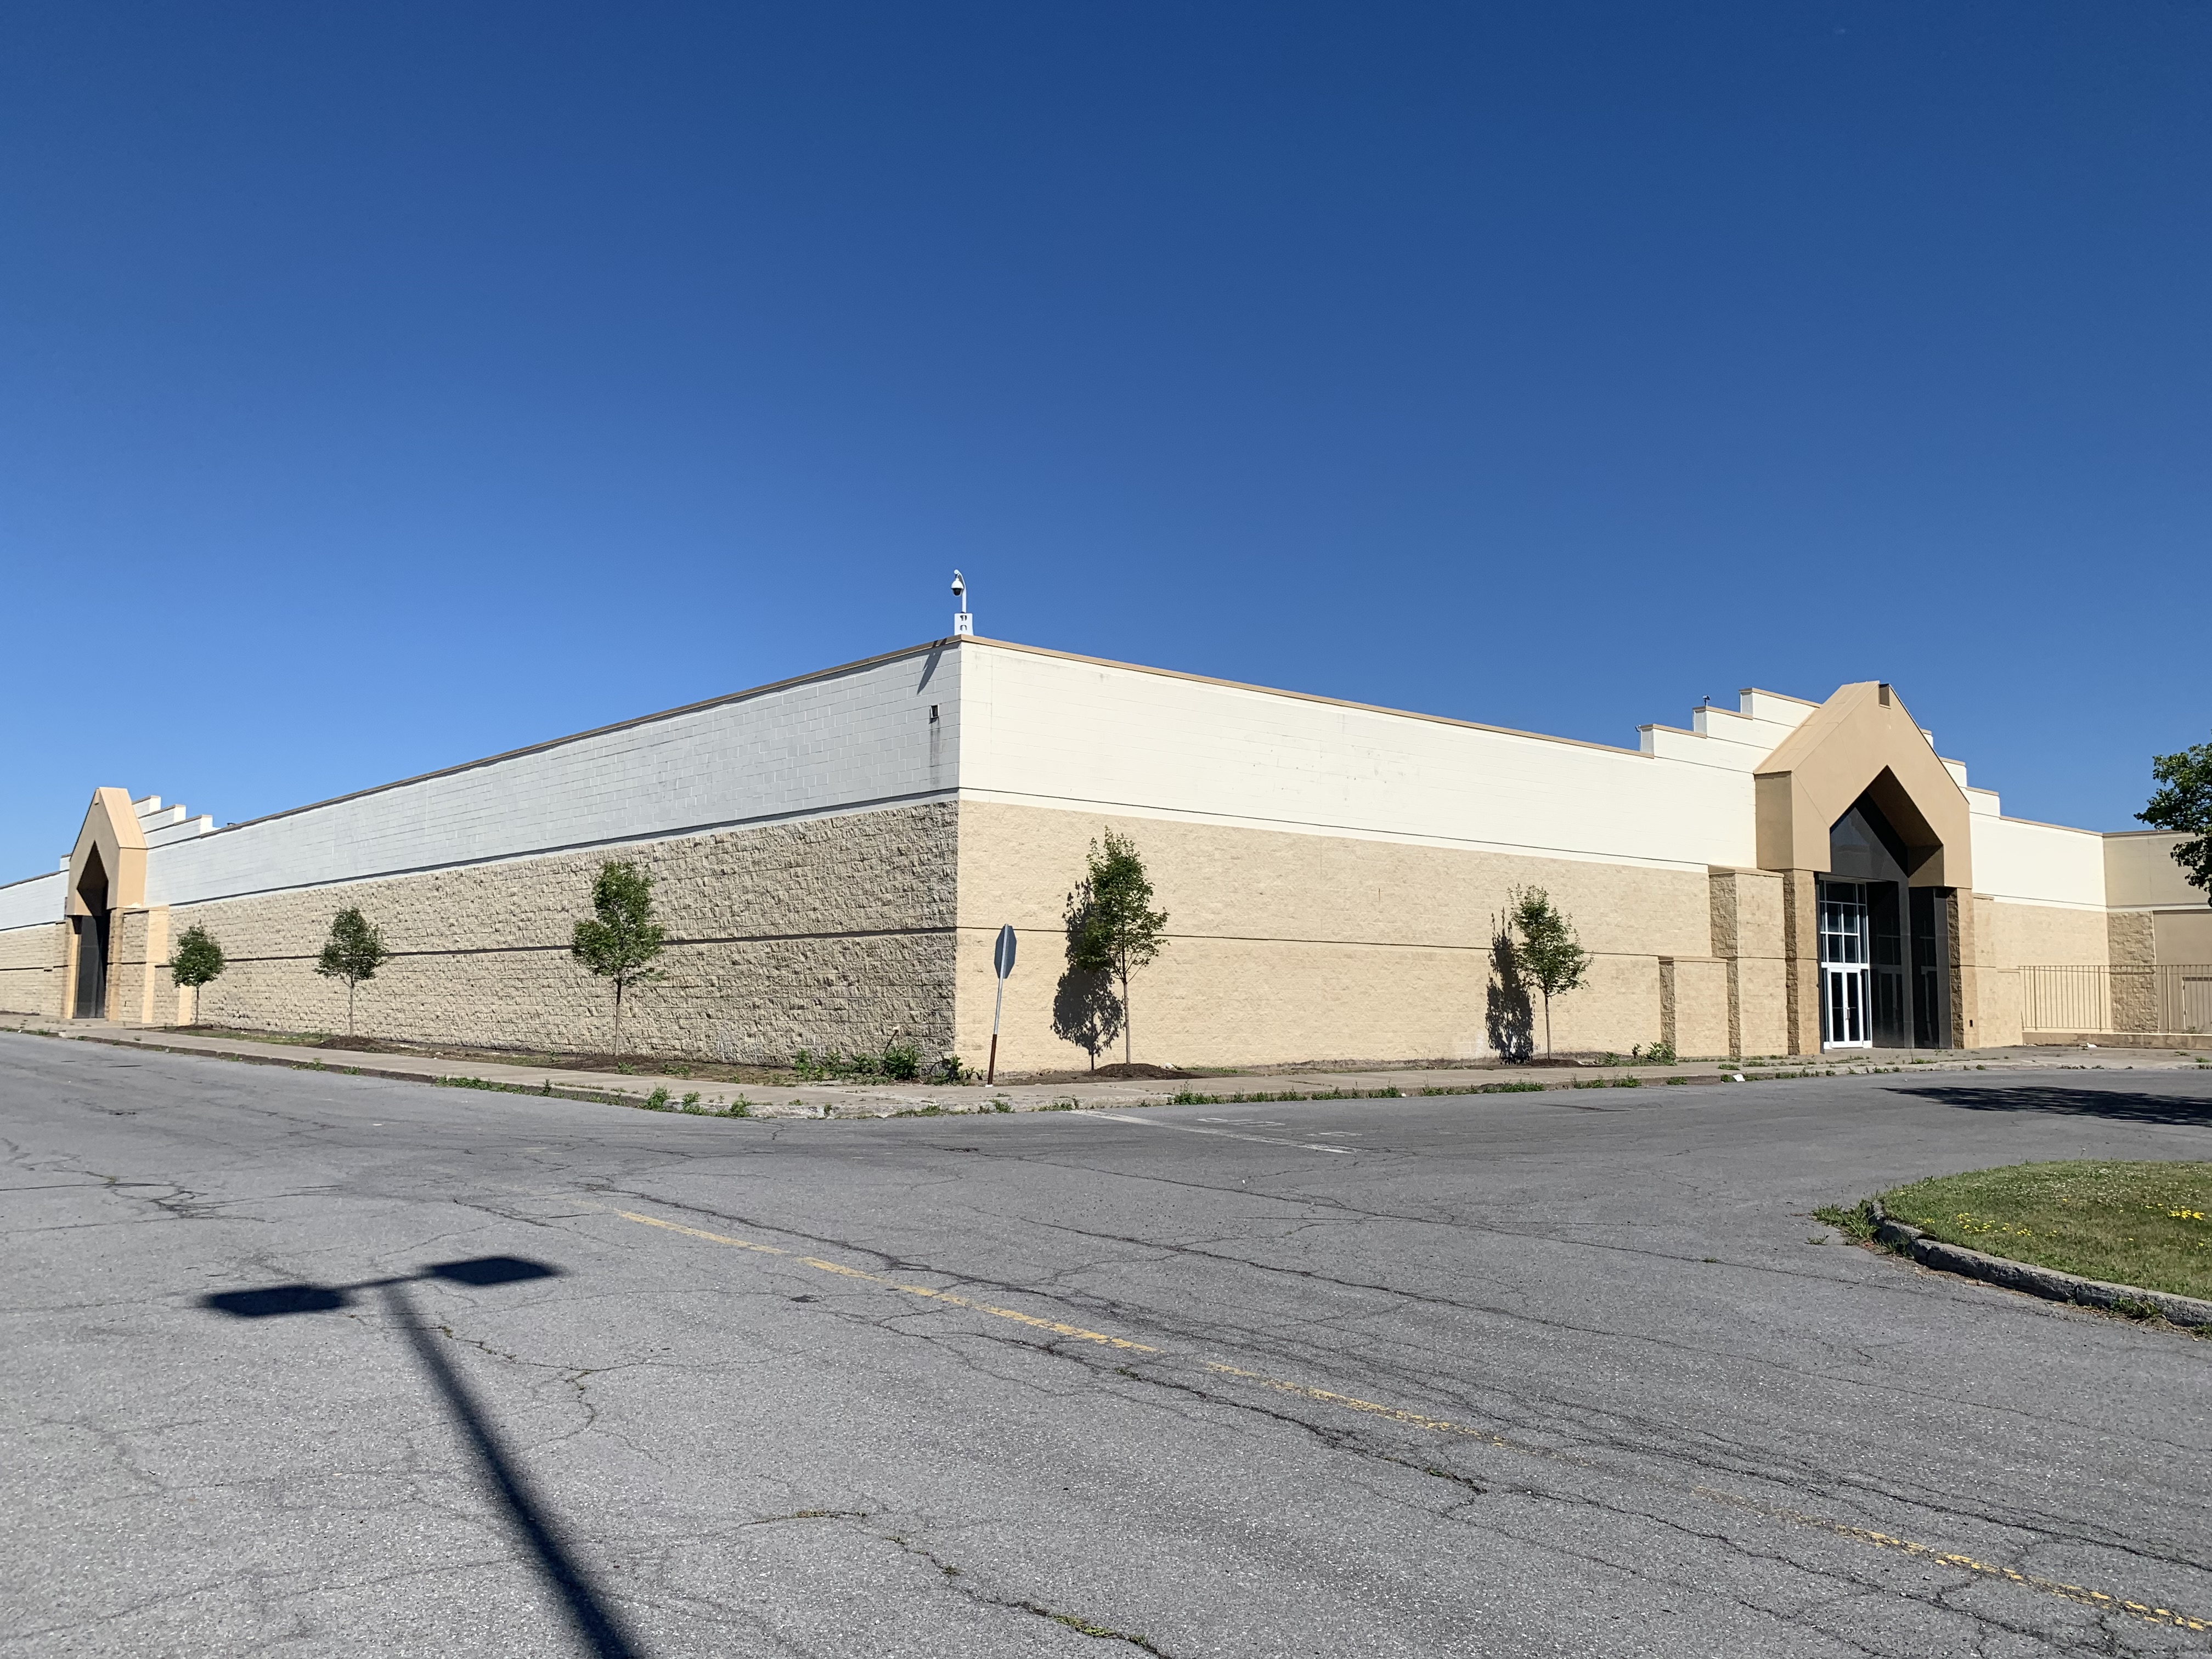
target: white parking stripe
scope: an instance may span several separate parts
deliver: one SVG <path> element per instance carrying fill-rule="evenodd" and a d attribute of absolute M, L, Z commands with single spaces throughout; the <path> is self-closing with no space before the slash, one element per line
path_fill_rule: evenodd
<path fill-rule="evenodd" d="M 1151 1116 L 1121 1113 L 1089 1111 L 1074 1114 L 1082 1120 L 1168 1128 L 1182 1132 L 1307 1150 L 1337 1155 L 1352 1155 L 1355 1149 L 1171 1122 Z"/>

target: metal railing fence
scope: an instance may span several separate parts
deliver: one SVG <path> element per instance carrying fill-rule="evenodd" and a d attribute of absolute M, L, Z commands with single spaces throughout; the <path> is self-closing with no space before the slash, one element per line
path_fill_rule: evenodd
<path fill-rule="evenodd" d="M 2212 1033 L 2212 965 L 2162 963 L 2153 965 L 2033 965 L 2021 968 L 2022 1029 L 2039 1031 Z"/>

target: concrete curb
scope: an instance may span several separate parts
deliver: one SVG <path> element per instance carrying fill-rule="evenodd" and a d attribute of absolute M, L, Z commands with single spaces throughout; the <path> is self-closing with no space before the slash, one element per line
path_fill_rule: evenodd
<path fill-rule="evenodd" d="M 2100 1281 L 2046 1267 L 1998 1257 L 1934 1239 L 1921 1230 L 1890 1217 L 1877 1199 L 1868 1201 L 1875 1224 L 1875 1238 L 1927 1266 L 2056 1301 L 2117 1311 L 2121 1302 L 2154 1307 L 2171 1323 L 2191 1327 L 2212 1326 L 2212 1302 L 2145 1288 Z"/>

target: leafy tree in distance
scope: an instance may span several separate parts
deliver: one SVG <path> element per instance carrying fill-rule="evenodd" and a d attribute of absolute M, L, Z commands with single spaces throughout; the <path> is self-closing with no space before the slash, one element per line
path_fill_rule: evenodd
<path fill-rule="evenodd" d="M 1131 840 L 1109 830 L 1101 841 L 1091 843 L 1085 878 L 1067 895 L 1068 965 L 1074 972 L 1110 975 L 1118 984 L 1126 1064 L 1133 1052 L 1128 991 L 1130 975 L 1153 961 L 1165 944 L 1166 913 L 1152 909 L 1154 890 L 1141 857 Z"/>
<path fill-rule="evenodd" d="M 574 923 L 571 957 L 588 971 L 613 982 L 612 1054 L 618 1064 L 622 1050 L 622 1012 L 624 994 L 629 987 L 663 977 L 652 964 L 666 945 L 666 930 L 653 919 L 652 877 L 628 860 L 609 860 L 602 864 L 591 891 L 594 915 Z"/>
<path fill-rule="evenodd" d="M 319 955 L 314 971 L 319 975 L 343 980 L 348 990 L 348 1038 L 355 1035 L 355 994 L 359 983 L 371 980 L 390 955 L 377 928 L 368 921 L 357 907 L 347 907 L 334 916 L 329 937 Z"/>
<path fill-rule="evenodd" d="M 2159 829 L 2185 833 L 2194 837 L 2172 848 L 2172 858 L 2185 870 L 2189 884 L 2208 892 L 2208 903 L 2212 903 L 2212 743 L 2191 746 L 2170 755 L 2153 757 L 2152 775 L 2162 787 L 2155 791 L 2137 818 Z"/>
<path fill-rule="evenodd" d="M 198 992 L 222 974 L 228 963 L 221 945 L 202 924 L 194 923 L 179 935 L 173 950 L 170 968 L 175 985 Z M 193 1010 L 196 1023 L 199 1016 L 197 995 Z"/>
<path fill-rule="evenodd" d="M 1551 999 L 1583 987 L 1591 957 L 1580 947 L 1571 921 L 1554 907 L 1546 889 L 1531 887 L 1510 890 L 1507 915 L 1514 964 L 1523 980 L 1540 992 L 1543 999 L 1547 1055 L 1552 1053 Z"/>

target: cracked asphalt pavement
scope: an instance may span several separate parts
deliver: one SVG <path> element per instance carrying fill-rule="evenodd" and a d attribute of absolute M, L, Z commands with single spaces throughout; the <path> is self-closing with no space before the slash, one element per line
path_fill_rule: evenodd
<path fill-rule="evenodd" d="M 728 1121 L 204 1060 L 0 1035 L 6 1273 L 1 1346 L 0 1655 L 1408 1655 L 2141 1654 L 2212 1650 L 2212 1512 L 2204 1384 L 2212 1344 L 1948 1279 L 1842 1243 L 1808 1212 L 1925 1173 L 2052 1157 L 2212 1158 L 2212 1073 L 1890 1076 L 1706 1087 L 845 1122 Z"/>

